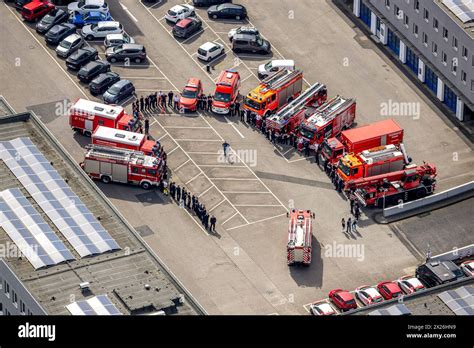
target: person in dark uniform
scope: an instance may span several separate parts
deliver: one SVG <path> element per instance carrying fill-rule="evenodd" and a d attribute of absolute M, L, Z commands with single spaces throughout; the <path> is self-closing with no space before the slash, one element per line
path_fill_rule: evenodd
<path fill-rule="evenodd" d="M 188 209 L 191 209 L 191 197 L 191 193 L 188 193 L 187 205 Z M 192 196 L 193 198 L 194 196 L 194 195 Z"/>
<path fill-rule="evenodd" d="M 181 199 L 181 187 L 178 185 L 176 189 L 176 196 L 178 204 L 179 204 L 179 203 Z"/>
<path fill-rule="evenodd" d="M 216 217 L 213 214 L 210 219 L 210 230 L 211 232 L 215 232 L 215 228 L 217 221 Z"/>
<path fill-rule="evenodd" d="M 211 111 L 212 103 L 212 97 L 210 93 L 207 97 L 207 111 L 209 112 Z"/>
<path fill-rule="evenodd" d="M 209 214 L 206 214 L 204 218 L 204 226 L 207 231 L 209 228 Z"/>
<path fill-rule="evenodd" d="M 231 102 L 229 110 L 229 114 L 230 116 L 234 116 L 235 106 L 235 105 L 236 104 L 232 103 Z"/>
<path fill-rule="evenodd" d="M 235 106 L 235 114 L 238 115 L 240 114 L 240 103 L 238 99 L 236 99 Z"/>
<path fill-rule="evenodd" d="M 140 111 L 143 112 L 144 110 L 144 105 L 145 101 L 143 96 L 141 96 L 140 99 Z"/>
<path fill-rule="evenodd" d="M 171 182 L 170 187 L 170 193 L 172 198 L 175 199 L 176 195 L 176 187 L 174 182 Z"/>
<path fill-rule="evenodd" d="M 173 91 L 170 90 L 168 93 L 168 106 L 171 107 L 172 107 L 173 99 L 174 94 Z"/>
<path fill-rule="evenodd" d="M 149 131 L 149 120 L 147 117 L 144 122 L 145 135 L 147 135 L 148 137 Z"/>

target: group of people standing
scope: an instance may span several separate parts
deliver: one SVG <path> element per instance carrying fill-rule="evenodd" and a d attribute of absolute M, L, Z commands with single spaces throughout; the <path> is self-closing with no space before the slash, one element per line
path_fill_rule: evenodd
<path fill-rule="evenodd" d="M 176 94 L 171 90 L 167 93 L 161 91 L 150 94 L 146 96 L 142 96 L 135 101 L 132 105 L 132 109 L 134 113 L 136 112 L 140 113 L 160 111 L 162 113 L 166 113 L 168 108 L 173 108 L 177 110 L 179 109 L 179 99 L 180 97 L 178 93 Z"/>

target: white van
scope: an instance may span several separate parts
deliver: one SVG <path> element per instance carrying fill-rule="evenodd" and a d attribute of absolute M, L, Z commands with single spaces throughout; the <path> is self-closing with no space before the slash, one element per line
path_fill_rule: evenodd
<path fill-rule="evenodd" d="M 273 75 L 283 69 L 287 69 L 291 71 L 295 69 L 295 65 L 294 60 L 272 60 L 264 64 L 259 65 L 258 70 L 258 77 L 262 79 Z"/>

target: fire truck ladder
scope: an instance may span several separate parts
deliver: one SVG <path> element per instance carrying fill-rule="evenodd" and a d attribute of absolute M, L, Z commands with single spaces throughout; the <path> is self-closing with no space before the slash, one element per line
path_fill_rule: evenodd
<path fill-rule="evenodd" d="M 262 83 L 266 86 L 260 90 L 264 93 L 270 89 L 277 89 L 284 85 L 299 75 L 302 75 L 302 71 L 298 70 L 290 71 L 286 69 L 284 69 L 272 76 L 262 81 Z"/>
<path fill-rule="evenodd" d="M 361 153 L 362 157 L 367 160 L 372 159 L 374 163 L 375 162 L 395 157 L 396 153 L 401 151 L 399 151 L 394 145 L 390 145 L 382 149 L 373 151 L 369 150 L 366 150 Z"/>
<path fill-rule="evenodd" d="M 338 95 L 330 100 L 330 101 L 324 104 L 315 111 L 311 117 L 314 124 L 320 120 L 328 121 L 334 118 L 337 112 L 351 105 L 354 101 L 352 98 L 346 99 Z M 315 116 L 314 119 L 312 116 Z"/>
<path fill-rule="evenodd" d="M 311 86 L 303 92 L 295 99 L 274 115 L 274 120 L 281 119 L 287 119 L 298 111 L 306 105 L 312 97 L 326 86 L 322 84 L 317 82 Z"/>
<path fill-rule="evenodd" d="M 93 145 L 89 145 L 85 147 L 89 152 L 89 154 L 95 157 L 107 159 L 111 159 L 121 161 L 130 161 L 135 158 L 138 161 L 145 161 L 145 155 L 140 151 L 129 150 L 120 148 L 114 148 L 103 146 Z"/>

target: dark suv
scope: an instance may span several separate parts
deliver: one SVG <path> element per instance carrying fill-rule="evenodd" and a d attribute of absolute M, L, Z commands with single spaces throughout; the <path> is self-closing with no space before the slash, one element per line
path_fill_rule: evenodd
<path fill-rule="evenodd" d="M 108 61 L 113 63 L 119 61 L 123 61 L 127 59 L 134 62 L 139 63 L 146 59 L 146 50 L 144 46 L 139 44 L 132 44 L 124 44 L 108 48 L 105 53 L 106 57 Z"/>
<path fill-rule="evenodd" d="M 247 17 L 247 12 L 245 7 L 241 5 L 228 3 L 223 4 L 209 7 L 207 11 L 209 18 L 216 19 L 231 19 L 242 20 Z"/>
<path fill-rule="evenodd" d="M 193 5 L 197 7 L 204 7 L 222 4 L 225 3 L 229 3 L 233 1 L 231 0 L 193 0 Z"/>
<path fill-rule="evenodd" d="M 242 34 L 234 34 L 232 42 L 232 50 L 237 53 L 238 52 L 246 52 L 262 54 L 269 54 L 271 51 L 271 46 L 269 42 L 258 35 Z"/>
<path fill-rule="evenodd" d="M 438 261 L 434 262 L 428 262 L 418 267 L 416 271 L 416 277 L 420 279 L 427 287 L 432 287 L 443 284 L 458 280 L 459 279 L 465 277 L 464 273 L 462 271 L 454 262 L 450 261 Z"/>
<path fill-rule="evenodd" d="M 66 66 L 70 69 L 74 70 L 78 70 L 84 65 L 90 62 L 91 61 L 98 59 L 98 53 L 96 49 L 92 47 L 86 47 L 78 50 L 68 57 L 66 61 Z"/>
<path fill-rule="evenodd" d="M 105 73 L 110 71 L 110 63 L 99 60 L 97 60 L 88 63 L 80 69 L 77 75 L 80 81 L 83 82 L 87 83 L 97 76 L 102 73 Z"/>
<path fill-rule="evenodd" d="M 73 24 L 67 23 L 64 23 L 53 26 L 46 34 L 45 37 L 46 43 L 52 45 L 56 45 L 65 38 L 70 35 L 76 33 L 76 28 Z"/>
<path fill-rule="evenodd" d="M 48 14 L 39 21 L 36 26 L 36 32 L 40 33 L 41 34 L 45 33 L 53 27 L 53 26 L 67 21 L 69 16 L 67 12 L 61 9 L 55 9 Z"/>
<path fill-rule="evenodd" d="M 89 91 L 90 91 L 92 95 L 96 95 L 104 93 L 108 88 L 120 80 L 120 76 L 117 73 L 113 72 L 105 72 L 107 73 L 102 73 L 96 77 L 90 82 L 89 87 Z"/>
<path fill-rule="evenodd" d="M 184 39 L 188 38 L 195 33 L 201 30 L 202 26 L 202 21 L 197 18 L 187 18 L 181 20 L 174 25 L 172 32 L 175 37 L 186 38 Z"/>

